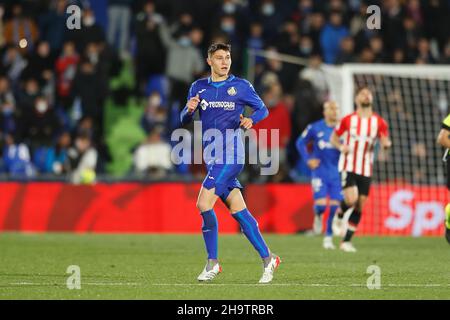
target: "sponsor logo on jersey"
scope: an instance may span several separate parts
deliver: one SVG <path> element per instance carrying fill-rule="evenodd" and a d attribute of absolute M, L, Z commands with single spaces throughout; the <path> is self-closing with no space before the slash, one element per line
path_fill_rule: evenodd
<path fill-rule="evenodd" d="M 200 105 L 202 109 L 202 110 L 206 110 L 206 109 L 208 106 L 209 105 L 207 101 L 206 103 L 206 100 L 203 99 L 200 103 Z"/>
<path fill-rule="evenodd" d="M 226 111 L 234 111 L 235 109 L 235 102 L 225 101 L 212 101 L 210 102 L 209 103 L 209 107 L 212 108 L 220 108 L 225 110 Z"/>
<path fill-rule="evenodd" d="M 237 91 L 235 87 L 230 87 L 227 91 L 227 93 L 231 96 L 235 96 L 237 93 Z"/>

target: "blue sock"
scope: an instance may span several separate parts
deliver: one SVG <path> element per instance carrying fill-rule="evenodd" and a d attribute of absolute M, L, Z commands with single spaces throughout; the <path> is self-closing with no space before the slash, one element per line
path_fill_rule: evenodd
<path fill-rule="evenodd" d="M 331 236 L 333 235 L 332 228 L 332 222 L 336 212 L 339 208 L 339 205 L 332 205 L 331 207 L 330 205 L 330 210 L 329 215 L 327 221 L 326 232 L 326 236 Z"/>
<path fill-rule="evenodd" d="M 201 213 L 203 220 L 202 231 L 205 244 L 208 255 L 208 259 L 217 259 L 218 253 L 218 222 L 214 210 L 209 210 Z"/>
<path fill-rule="evenodd" d="M 257 221 L 255 219 L 247 209 L 245 209 L 232 215 L 234 219 L 238 221 L 244 234 L 258 252 L 262 259 L 266 258 L 270 256 L 269 250 L 260 232 Z"/>
<path fill-rule="evenodd" d="M 326 208 L 326 206 L 322 205 L 314 205 L 314 210 L 315 214 L 320 216 L 321 215 L 325 212 Z"/>

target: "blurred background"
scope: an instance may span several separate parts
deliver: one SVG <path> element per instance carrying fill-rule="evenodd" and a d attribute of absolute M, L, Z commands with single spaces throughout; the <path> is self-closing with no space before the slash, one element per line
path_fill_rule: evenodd
<path fill-rule="evenodd" d="M 170 159 L 172 130 L 180 127 L 179 112 L 184 107 L 189 86 L 196 78 L 209 76 L 205 52 L 212 41 L 232 44 L 232 73 L 250 80 L 270 110 L 269 117 L 256 128 L 280 128 L 280 142 L 264 146 L 280 153 L 280 170 L 275 176 L 260 176 L 258 166 L 247 165 L 240 179 L 261 194 L 273 192 L 259 189 L 272 183 L 295 184 L 289 193 L 308 192 L 309 197 L 303 208 L 292 208 L 293 217 L 304 209 L 309 213 L 305 221 L 287 218 L 294 225 L 288 231 L 306 229 L 312 214 L 309 186 L 310 171 L 295 149 L 295 141 L 308 124 L 321 118 L 323 102 L 331 98 L 339 101 L 343 115 L 353 110 L 353 87 L 364 83 L 375 90 L 375 108 L 390 124 L 394 146 L 390 155 L 378 153 L 374 179 L 380 187 L 374 191 L 372 212 L 389 213 L 389 195 L 406 185 L 415 193 L 407 202 L 415 211 L 415 201 L 443 203 L 448 197 L 445 188 L 438 187 L 445 181 L 440 149 L 434 142 L 442 120 L 448 113 L 450 94 L 450 0 L 385 0 L 381 1 L 345 0 L 190 0 L 93 0 L 89 1 L 49 0 L 0 1 L 0 182 L 59 182 L 58 188 L 73 188 L 72 184 L 136 182 L 173 182 L 175 186 L 194 186 L 204 178 L 205 168 L 201 165 L 174 165 Z M 70 15 L 65 10 L 73 3 L 81 8 L 81 29 L 69 30 L 66 23 Z M 381 10 L 381 30 L 367 29 L 368 5 L 378 5 Z M 34 185 L 3 183 L 1 189 L 17 200 L 17 189 Z M 378 233 L 386 226 L 381 218 L 367 232 Z M 254 201 L 264 213 L 270 206 L 271 197 L 267 196 L 264 204 Z M 409 233 L 415 226 L 410 220 L 401 232 Z M 269 219 L 265 231 L 277 230 Z M 436 224 L 432 232 L 438 234 L 443 231 Z M 14 212 L 9 201 L 3 210 Z M 56 204 L 54 199 L 45 204 L 46 208 Z M 195 198 L 195 192 L 188 191 L 188 199 Z"/>

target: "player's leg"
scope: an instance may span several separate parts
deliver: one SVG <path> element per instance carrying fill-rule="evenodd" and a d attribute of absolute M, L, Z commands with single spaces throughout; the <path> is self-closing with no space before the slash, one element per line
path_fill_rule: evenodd
<path fill-rule="evenodd" d="M 344 216 L 347 211 L 353 210 L 353 208 L 356 204 L 358 197 L 358 191 L 355 176 L 353 173 L 349 173 L 345 172 L 341 172 L 341 185 L 342 189 L 341 194 L 340 209 L 336 215 L 335 224 L 334 222 L 335 233 L 340 236 L 344 236 L 345 232 L 344 220 Z"/>
<path fill-rule="evenodd" d="M 224 194 L 222 199 L 232 215 L 232 216 L 239 224 L 243 233 L 259 254 L 263 261 L 264 267 L 264 272 L 262 278 L 260 279 L 260 283 L 269 283 L 273 278 L 273 273 L 280 263 L 280 258 L 272 253 L 266 244 L 260 231 L 257 221 L 251 214 L 247 208 L 240 189 L 234 188 L 228 195 Z"/>
<path fill-rule="evenodd" d="M 318 235 L 322 234 L 322 227 L 323 213 L 325 212 L 327 204 L 327 191 L 326 186 L 323 180 L 319 177 L 312 177 L 311 183 L 313 191 L 314 203 L 314 215 L 313 230 L 314 234 Z"/>
<path fill-rule="evenodd" d="M 330 195 L 329 210 L 329 214 L 326 223 L 326 227 L 325 236 L 323 242 L 323 248 L 326 249 L 331 249 L 331 250 L 335 249 L 335 247 L 333 243 L 333 222 L 336 221 L 334 218 L 336 214 L 340 209 L 340 201 L 338 200 L 334 200 Z"/>
<path fill-rule="evenodd" d="M 371 181 L 371 179 L 367 177 L 361 176 L 357 176 L 357 183 L 359 196 L 358 197 L 357 203 L 354 207 L 354 209 L 349 218 L 347 231 L 343 241 L 349 252 L 355 252 L 356 250 L 351 243 L 353 236 L 356 231 L 362 216 L 362 210 L 368 198 Z"/>
<path fill-rule="evenodd" d="M 207 189 L 202 186 L 197 201 L 197 207 L 201 214 L 203 221 L 202 228 L 202 232 L 208 257 L 207 258 L 207 263 L 202 273 L 198 276 L 198 280 L 203 281 L 212 280 L 217 274 L 221 272 L 221 268 L 218 262 L 218 223 L 217 218 L 213 209 L 214 205 L 218 198 L 214 191 L 216 189 Z"/>

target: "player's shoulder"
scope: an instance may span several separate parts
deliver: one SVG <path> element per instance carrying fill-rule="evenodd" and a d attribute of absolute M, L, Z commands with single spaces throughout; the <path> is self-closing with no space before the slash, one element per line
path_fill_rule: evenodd
<path fill-rule="evenodd" d="M 253 88 L 253 86 L 250 81 L 249 81 L 246 79 L 234 76 L 231 76 L 234 78 L 230 81 L 238 85 L 246 87 Z"/>
<path fill-rule="evenodd" d="M 346 115 L 341 118 L 341 122 L 345 122 L 350 121 L 351 118 L 355 116 L 359 117 L 356 111 L 351 113 L 350 113 Z"/>
<path fill-rule="evenodd" d="M 324 126 L 325 122 L 325 120 L 324 119 L 320 119 L 320 120 L 315 121 L 310 124 L 311 128 L 319 128 Z"/>
<path fill-rule="evenodd" d="M 446 115 L 448 116 L 443 120 L 443 126 L 446 126 L 446 128 L 450 128 L 450 114 Z"/>
<path fill-rule="evenodd" d="M 387 124 L 387 121 L 379 114 L 375 112 L 374 111 L 372 116 L 378 119 L 379 123 Z"/>
<path fill-rule="evenodd" d="M 208 78 L 200 78 L 193 82 L 191 86 L 194 87 L 199 87 L 206 86 L 208 83 Z"/>

